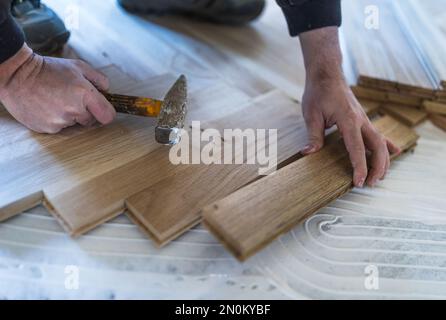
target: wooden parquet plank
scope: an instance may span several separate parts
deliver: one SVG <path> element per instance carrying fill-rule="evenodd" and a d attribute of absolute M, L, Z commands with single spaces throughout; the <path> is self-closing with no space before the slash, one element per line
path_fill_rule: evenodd
<path fill-rule="evenodd" d="M 228 74 L 230 79 L 234 77 L 239 78 L 240 74 L 253 75 L 256 80 L 246 79 L 235 83 L 245 87 L 244 81 L 252 81 L 259 83 L 255 86 L 264 87 L 266 82 L 273 88 L 282 90 L 295 100 L 301 100 L 305 83 L 305 70 L 301 53 L 299 41 L 290 37 L 287 30 L 284 26 L 284 18 L 282 12 L 276 8 L 277 4 L 271 2 L 267 5 L 275 7 L 273 12 L 267 16 L 267 22 L 262 19 L 244 27 L 236 27 L 217 25 L 183 19 L 170 20 L 166 19 L 156 19 L 157 22 L 174 30 L 184 33 L 193 38 L 205 43 L 219 52 L 226 59 L 221 62 L 218 55 L 206 56 L 200 55 L 201 61 L 208 61 L 212 65 L 222 70 L 233 68 L 240 70 Z M 280 27 L 273 28 L 270 24 L 276 24 Z"/>
<path fill-rule="evenodd" d="M 334 142 L 327 144 L 325 148 L 317 153 L 303 158 L 278 171 L 275 175 L 268 176 L 254 183 L 203 209 L 204 223 L 239 260 L 244 260 L 251 256 L 281 234 L 287 231 L 310 215 L 351 189 L 352 185 L 352 170 L 348 155 L 341 139 Z M 377 128 L 404 151 L 414 146 L 418 137 L 413 131 L 388 115 L 374 122 Z"/>
<path fill-rule="evenodd" d="M 419 124 L 426 119 L 428 115 L 426 111 L 411 107 L 403 105 L 397 104 L 384 104 L 382 107 L 383 111 L 399 120 L 405 124 L 411 127 L 415 126 Z"/>
<path fill-rule="evenodd" d="M 446 131 L 446 116 L 434 114 L 430 114 L 429 117 L 432 122 L 436 126 L 444 131 Z"/>
<path fill-rule="evenodd" d="M 376 89 L 368 88 L 360 86 L 352 86 L 351 88 L 353 92 L 357 98 L 367 99 L 380 102 L 387 103 L 396 103 L 415 107 L 419 107 L 423 104 L 423 99 L 419 97 L 415 97 L 387 91 Z"/>
<path fill-rule="evenodd" d="M 446 104 L 437 102 L 435 101 L 429 101 L 427 100 L 423 102 L 423 106 L 425 110 L 429 113 L 439 114 L 442 115 L 446 115 Z"/>
<path fill-rule="evenodd" d="M 180 170 L 169 162 L 167 149 L 154 141 L 154 125 L 157 120 L 123 115 L 119 115 L 117 120 L 109 126 L 86 129 L 82 128 L 73 128 L 58 135 L 40 135 L 31 133 L 4 113 L 0 118 L 0 128 L 8 129 L 4 136 L 9 140 L 2 140 L 0 154 L 0 220 L 4 220 L 43 201 L 51 211 L 71 234 L 78 235 L 124 211 L 125 197 L 144 189 L 159 180 L 165 179 Z M 189 114 L 188 123 L 193 120 L 213 119 L 235 112 L 249 97 L 235 89 L 222 84 L 204 89 L 197 89 L 190 92 Z M 175 76 L 149 78 L 146 82 L 137 82 L 140 87 L 125 90 L 130 94 L 144 91 L 147 95 L 155 97 L 165 93 Z M 21 146 L 18 152 L 13 142 L 20 142 Z M 115 184 L 116 189 L 107 189 Z M 118 179 L 120 184 L 114 183 L 114 179 Z M 160 81 L 169 85 L 159 85 Z M 107 193 L 100 197 L 102 191 Z"/>
<path fill-rule="evenodd" d="M 227 165 L 193 165 L 180 172 L 165 179 L 130 197 L 126 201 L 129 216 L 149 235 L 160 245 L 164 245 L 196 224 L 201 220 L 201 208 L 228 195 L 259 177 L 259 164 Z M 277 149 L 278 155 L 277 163 L 281 163 L 294 156 L 304 147 L 307 141 L 306 131 L 300 109 L 294 102 L 279 92 L 274 92 L 248 105 L 237 113 L 203 125 L 203 129 L 211 128 L 222 132 L 226 128 L 278 129 Z M 234 157 L 238 152 L 234 150 Z M 252 145 L 246 148 L 256 147 Z"/>
<path fill-rule="evenodd" d="M 375 101 L 366 99 L 361 99 L 359 98 L 358 100 L 366 113 L 368 116 L 372 116 L 377 113 L 382 103 L 380 102 Z"/>

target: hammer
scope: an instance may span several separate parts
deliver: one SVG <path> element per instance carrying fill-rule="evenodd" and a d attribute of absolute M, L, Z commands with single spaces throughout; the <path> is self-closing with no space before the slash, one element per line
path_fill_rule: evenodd
<path fill-rule="evenodd" d="M 122 113 L 140 116 L 157 118 L 157 125 L 155 128 L 155 138 L 158 143 L 166 145 L 176 145 L 181 139 L 180 134 L 181 130 L 184 126 L 184 123 L 187 111 L 187 80 L 185 76 L 181 75 L 165 96 L 163 101 L 155 99 L 149 98 L 121 95 L 104 92 L 101 92 L 105 97 L 113 106 L 117 112 Z"/>

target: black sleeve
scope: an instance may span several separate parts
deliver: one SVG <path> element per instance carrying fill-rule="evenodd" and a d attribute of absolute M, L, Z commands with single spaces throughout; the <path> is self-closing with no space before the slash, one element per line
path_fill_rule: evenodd
<path fill-rule="evenodd" d="M 303 32 L 330 26 L 340 26 L 342 21 L 341 6 L 341 0 L 276 0 L 281 7 L 288 23 L 290 35 L 292 36 L 296 36 Z"/>
<path fill-rule="evenodd" d="M 11 4 L 11 0 L 0 0 L 0 63 L 4 62 L 17 53 L 24 43 L 24 36 L 21 30 L 12 17 L 10 12 Z"/>

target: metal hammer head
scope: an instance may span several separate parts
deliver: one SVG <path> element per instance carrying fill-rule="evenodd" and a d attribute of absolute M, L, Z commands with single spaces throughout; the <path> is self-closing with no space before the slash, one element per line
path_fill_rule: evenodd
<path fill-rule="evenodd" d="M 181 129 L 183 128 L 187 112 L 187 80 L 185 76 L 181 75 L 166 95 L 162 105 L 155 130 L 155 137 L 157 142 L 162 144 L 169 145 L 177 144 L 180 140 Z"/>

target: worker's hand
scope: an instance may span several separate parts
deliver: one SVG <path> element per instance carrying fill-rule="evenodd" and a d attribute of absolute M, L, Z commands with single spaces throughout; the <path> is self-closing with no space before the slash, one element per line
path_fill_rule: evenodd
<path fill-rule="evenodd" d="M 339 46 L 338 33 L 337 28 L 329 27 L 304 33 L 300 37 L 305 60 L 307 74 L 306 85 L 303 101 L 303 112 L 309 133 L 309 143 L 302 153 L 307 154 L 317 152 L 323 147 L 325 129 L 337 125 L 342 136 L 354 170 L 353 182 L 355 186 L 361 187 L 366 183 L 370 186 L 374 186 L 378 180 L 383 179 L 389 167 L 390 161 L 390 153 L 397 153 L 401 151 L 377 131 L 368 118 L 363 109 L 351 91 L 344 78 L 342 70 L 342 56 Z M 370 172 L 367 165 L 366 152 L 370 152 Z"/>
<path fill-rule="evenodd" d="M 112 122 L 116 114 L 112 106 L 96 88 L 107 91 L 109 83 L 106 77 L 82 61 L 45 57 L 34 54 L 25 44 L 16 55 L 0 65 L 0 100 L 13 117 L 27 127 L 37 132 L 44 133 L 56 133 L 63 129 L 77 123 L 87 126 L 97 121 L 103 124 Z"/>
<path fill-rule="evenodd" d="M 361 188 L 367 180 L 368 186 L 374 186 L 379 179 L 383 179 L 390 165 L 390 153 L 398 153 L 399 149 L 375 129 L 362 108 L 347 85 L 343 80 L 333 81 L 309 82 L 306 87 L 303 102 L 303 111 L 309 134 L 309 144 L 302 152 L 307 155 L 318 151 L 323 147 L 325 129 L 337 125 L 349 154 L 354 171 L 354 185 Z M 369 173 L 366 158 L 366 151 L 371 152 Z"/>

